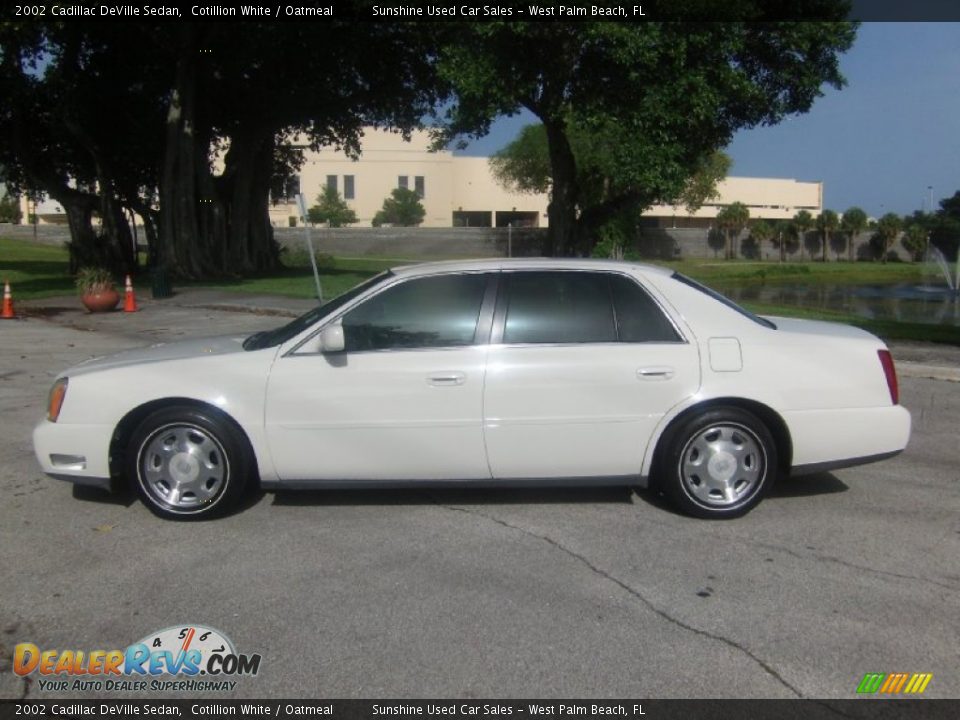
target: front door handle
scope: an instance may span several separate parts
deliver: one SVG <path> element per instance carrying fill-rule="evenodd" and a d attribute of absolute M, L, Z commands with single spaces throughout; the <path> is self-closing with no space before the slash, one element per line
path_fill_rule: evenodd
<path fill-rule="evenodd" d="M 666 366 L 653 366 L 649 367 L 642 367 L 637 370 L 637 377 L 641 380 L 667 380 L 673 377 L 674 373 L 674 368 Z"/>
<path fill-rule="evenodd" d="M 466 374 L 458 371 L 445 371 L 431 374 L 427 378 L 428 385 L 437 386 L 456 386 L 463 385 L 466 380 Z"/>

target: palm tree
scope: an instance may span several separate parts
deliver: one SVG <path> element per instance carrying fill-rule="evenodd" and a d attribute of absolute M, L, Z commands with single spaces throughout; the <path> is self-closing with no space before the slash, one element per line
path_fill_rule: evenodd
<path fill-rule="evenodd" d="M 911 256 L 911 260 L 915 262 L 923 257 L 924 252 L 927 248 L 928 232 L 923 226 L 918 223 L 912 223 L 906 227 L 905 236 L 902 241 L 903 246 L 907 249 Z"/>
<path fill-rule="evenodd" d="M 838 229 L 839 219 L 837 213 L 830 209 L 824 209 L 817 219 L 817 226 L 823 235 L 822 261 L 827 263 L 827 249 L 830 237 L 830 233 Z"/>
<path fill-rule="evenodd" d="M 762 260 L 763 255 L 762 248 L 765 241 L 772 238 L 774 231 L 773 227 L 769 223 L 760 218 L 751 228 L 751 235 L 756 242 L 758 248 L 759 256 Z"/>
<path fill-rule="evenodd" d="M 877 233 L 881 241 L 882 249 L 882 262 L 887 262 L 887 254 L 890 248 L 900 233 L 902 226 L 902 221 L 900 217 L 894 213 L 887 213 L 877 222 Z"/>
<path fill-rule="evenodd" d="M 842 217 L 841 226 L 843 230 L 848 236 L 848 257 L 850 262 L 854 262 L 855 258 L 855 245 L 858 234 L 867 228 L 868 220 L 866 213 L 859 207 L 854 206 L 845 211 Z"/>
<path fill-rule="evenodd" d="M 801 210 L 793 216 L 793 224 L 798 234 L 801 252 L 801 258 L 803 258 L 803 247 L 806 234 L 813 225 L 813 216 L 806 210 Z"/>
<path fill-rule="evenodd" d="M 731 238 L 740 234 L 749 221 L 749 210 L 743 203 L 735 202 L 722 208 L 718 213 L 716 218 L 718 227 L 723 230 L 726 242 L 726 249 L 725 253 L 726 259 L 732 259 L 736 253 L 735 245 L 731 242 Z"/>

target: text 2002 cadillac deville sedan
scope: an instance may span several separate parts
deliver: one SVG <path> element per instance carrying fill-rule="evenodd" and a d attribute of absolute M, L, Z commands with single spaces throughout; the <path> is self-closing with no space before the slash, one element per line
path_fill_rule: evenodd
<path fill-rule="evenodd" d="M 34 430 L 35 451 L 42 468 L 53 477 L 111 489 L 120 480 L 134 485 L 150 510 L 166 518 L 202 518 L 224 512 L 255 484 L 265 489 L 433 484 L 654 484 L 684 512 L 709 519 L 741 515 L 757 504 L 779 473 L 800 474 L 869 462 L 895 455 L 907 446 L 910 414 L 898 404 L 897 378 L 889 352 L 880 340 L 861 330 L 836 324 L 754 316 L 690 279 L 666 269 L 614 261 L 488 260 L 414 265 L 383 273 L 282 327 L 248 337 L 224 337 L 160 345 L 84 362 L 61 374 L 51 389 L 48 416 Z"/>

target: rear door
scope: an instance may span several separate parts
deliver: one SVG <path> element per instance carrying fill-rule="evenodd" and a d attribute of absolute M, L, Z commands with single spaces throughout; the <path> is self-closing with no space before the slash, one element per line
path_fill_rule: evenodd
<path fill-rule="evenodd" d="M 494 478 L 581 478 L 605 476 L 638 476 L 648 441 L 661 417 L 673 406 L 696 392 L 700 384 L 700 367 L 697 347 L 686 339 L 652 295 L 631 276 L 615 272 L 577 271 L 517 271 L 502 273 L 488 359 L 484 398 L 484 433 L 491 472 Z"/>

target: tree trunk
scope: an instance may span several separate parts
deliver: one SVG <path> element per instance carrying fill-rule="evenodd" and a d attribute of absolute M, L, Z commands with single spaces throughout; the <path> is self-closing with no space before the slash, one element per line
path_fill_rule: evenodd
<path fill-rule="evenodd" d="M 82 266 L 99 264 L 95 258 L 97 242 L 97 238 L 91 223 L 92 213 L 95 206 L 95 202 L 93 196 L 84 196 L 78 194 L 66 194 L 58 197 L 51 194 L 63 207 L 66 215 L 71 238 L 68 244 L 69 258 L 69 274 L 75 274 Z"/>
<path fill-rule="evenodd" d="M 545 121 L 552 175 L 552 185 L 548 210 L 550 255 L 561 256 L 571 253 L 576 244 L 578 191 L 575 159 L 566 134 L 566 129 L 561 121 Z"/>
<path fill-rule="evenodd" d="M 160 190 L 160 230 L 157 258 L 161 267 L 175 275 L 187 278 L 201 277 L 203 271 L 202 254 L 205 248 L 201 244 L 197 217 L 198 191 L 196 179 L 197 145 L 195 120 L 194 118 L 198 51 L 194 27 L 185 24 L 181 30 L 179 55 L 177 62 L 175 86 L 172 91 L 168 110 L 163 169 Z"/>
<path fill-rule="evenodd" d="M 218 193 L 226 223 L 226 254 L 224 267 L 233 274 L 243 275 L 277 268 L 279 264 L 279 254 L 269 217 L 269 189 L 273 166 L 274 134 L 270 128 L 262 128 L 239 134 L 231 138 L 230 150 L 225 159 L 225 167 Z"/>

